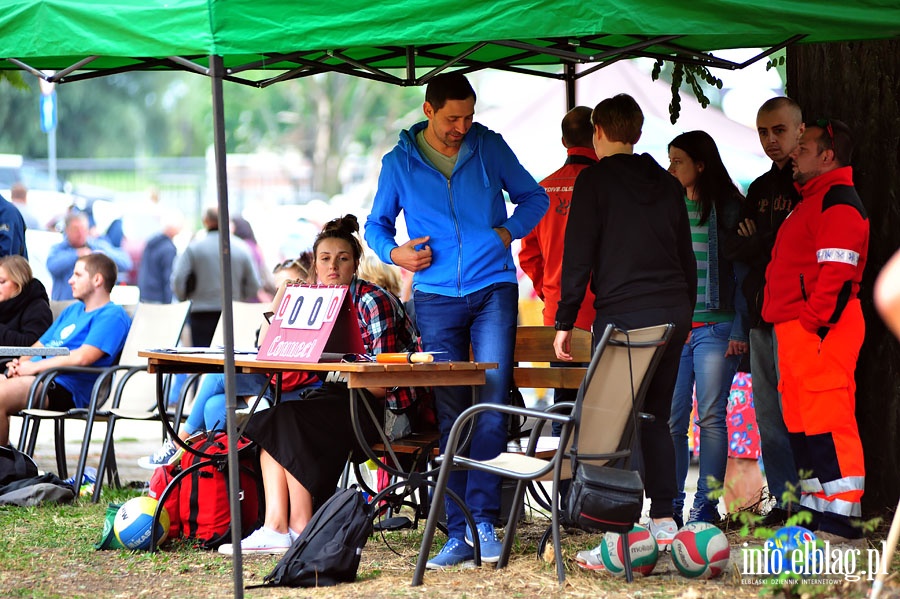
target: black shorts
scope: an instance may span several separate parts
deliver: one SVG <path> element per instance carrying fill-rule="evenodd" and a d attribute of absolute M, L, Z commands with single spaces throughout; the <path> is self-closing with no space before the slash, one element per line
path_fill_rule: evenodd
<path fill-rule="evenodd" d="M 76 407 L 72 393 L 67 389 L 61 385 L 54 382 L 50 382 L 46 390 L 47 404 L 47 409 L 58 411 L 67 411 Z"/>

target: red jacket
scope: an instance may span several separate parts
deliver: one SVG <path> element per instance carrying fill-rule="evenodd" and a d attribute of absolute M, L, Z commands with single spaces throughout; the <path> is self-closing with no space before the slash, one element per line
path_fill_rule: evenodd
<path fill-rule="evenodd" d="M 839 319 L 848 301 L 856 298 L 866 261 L 869 236 L 869 222 L 864 208 L 853 186 L 851 167 L 847 166 L 819 175 L 798 188 L 802 199 L 780 228 L 766 273 L 765 298 L 762 315 L 767 322 L 778 323 L 798 319 L 805 329 L 824 338 L 828 331 Z"/>
<path fill-rule="evenodd" d="M 543 317 L 545 326 L 554 324 L 561 293 L 561 277 L 565 232 L 575 179 L 584 168 L 598 161 L 593 148 L 575 147 L 568 149 L 568 157 L 564 166 L 540 182 L 550 198 L 550 205 L 547 212 L 538 224 L 522 241 L 519 259 L 522 270 L 531 278 L 536 293 L 544 302 Z M 590 331 L 595 318 L 594 295 L 588 287 L 574 326 Z"/>

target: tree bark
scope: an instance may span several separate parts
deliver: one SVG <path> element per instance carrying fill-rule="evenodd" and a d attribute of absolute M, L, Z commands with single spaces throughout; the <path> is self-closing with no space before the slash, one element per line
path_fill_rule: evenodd
<path fill-rule="evenodd" d="M 846 122 L 854 134 L 855 149 L 852 161 L 854 182 L 870 219 L 870 236 L 868 261 L 859 293 L 866 322 L 866 334 L 856 370 L 857 395 L 856 415 L 864 450 L 867 475 L 863 505 L 864 513 L 871 514 L 895 505 L 900 491 L 900 344 L 885 327 L 873 305 L 872 293 L 875 280 L 886 262 L 900 246 L 900 206 L 897 195 L 900 184 L 900 40 L 798 45 L 787 49 L 787 93 L 802 106 L 807 123 L 819 118 L 835 118 Z"/>

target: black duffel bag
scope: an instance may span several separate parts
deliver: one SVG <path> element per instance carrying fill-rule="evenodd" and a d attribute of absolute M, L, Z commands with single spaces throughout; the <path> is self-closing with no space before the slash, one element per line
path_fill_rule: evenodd
<path fill-rule="evenodd" d="M 579 528 L 588 531 L 629 532 L 640 517 L 643 506 L 643 484 L 638 472 L 582 462 L 578 462 L 574 472 L 566 502 L 565 515 L 568 521 Z"/>
<path fill-rule="evenodd" d="M 4 485 L 16 481 L 30 478 L 38 476 L 38 469 L 36 464 L 31 457 L 10 446 L 0 446 L 0 485 Z"/>

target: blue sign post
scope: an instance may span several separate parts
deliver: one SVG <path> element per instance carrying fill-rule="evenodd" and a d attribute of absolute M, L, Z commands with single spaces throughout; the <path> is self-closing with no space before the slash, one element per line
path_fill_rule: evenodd
<path fill-rule="evenodd" d="M 57 117 L 56 94 L 55 89 L 48 94 L 42 94 L 40 98 L 40 120 L 41 128 L 44 133 L 49 133 L 55 130 L 57 123 Z"/>

